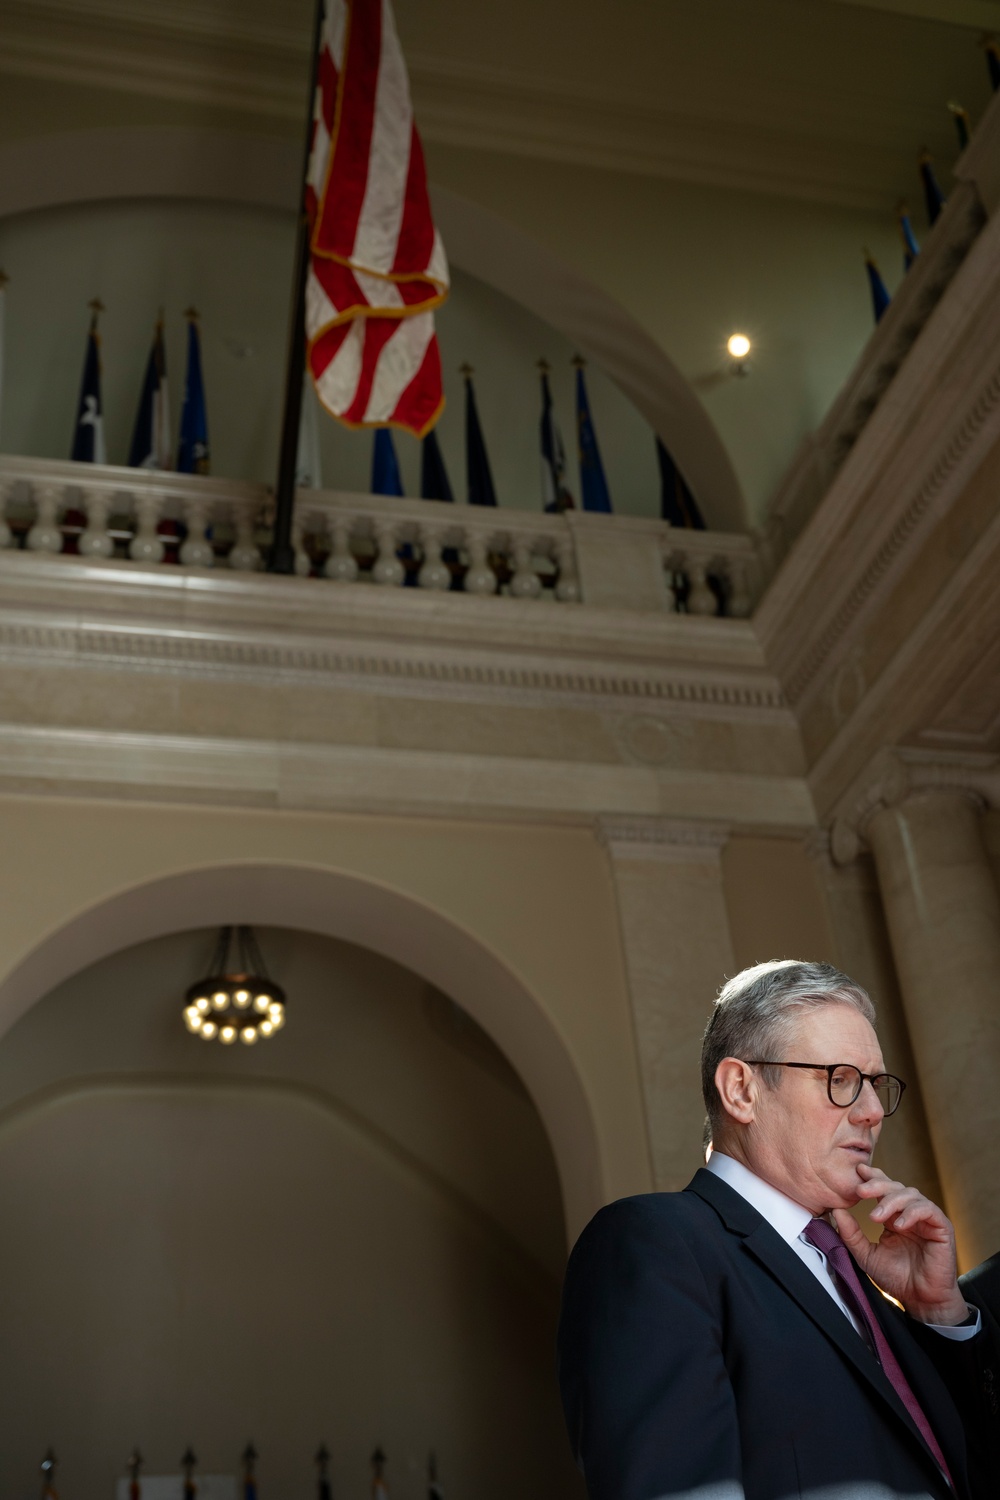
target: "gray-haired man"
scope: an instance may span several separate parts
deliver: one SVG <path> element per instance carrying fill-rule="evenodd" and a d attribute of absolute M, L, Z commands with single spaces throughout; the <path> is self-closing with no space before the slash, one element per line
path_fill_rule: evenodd
<path fill-rule="evenodd" d="M 715 1149 L 686 1191 L 627 1199 L 602 1210 L 584 1232 L 569 1261 L 560 1331 L 560 1378 L 571 1437 L 592 1500 L 657 1500 L 684 1495 L 703 1500 L 777 1500 L 797 1496 L 839 1500 L 973 1496 L 962 1413 L 980 1384 L 986 1342 L 978 1310 L 968 1307 L 957 1283 L 953 1230 L 944 1213 L 917 1190 L 892 1181 L 871 1163 L 884 1120 L 899 1105 L 905 1085 L 885 1071 L 870 999 L 861 987 L 829 965 L 781 961 L 743 971 L 723 987 L 705 1033 L 702 1072 Z M 871 1245 L 848 1210 L 867 1198 L 883 1238 Z"/>

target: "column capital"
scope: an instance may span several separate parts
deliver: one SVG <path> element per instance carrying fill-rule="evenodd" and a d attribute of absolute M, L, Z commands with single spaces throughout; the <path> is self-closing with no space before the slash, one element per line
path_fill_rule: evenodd
<path fill-rule="evenodd" d="M 882 750 L 876 755 L 838 804 L 830 828 L 830 852 L 837 865 L 850 864 L 866 845 L 866 830 L 872 818 L 880 811 L 899 805 L 911 798 L 937 792 L 949 792 L 969 798 L 982 807 L 1000 807 L 1000 760 L 994 755 L 970 753 L 943 754 L 906 747 L 895 747 Z"/>
<path fill-rule="evenodd" d="M 716 862 L 729 839 L 730 831 L 728 825 L 706 821 L 685 821 L 654 815 L 620 815 L 601 817 L 597 822 L 597 837 L 615 860 L 639 860 L 677 863 Z"/>

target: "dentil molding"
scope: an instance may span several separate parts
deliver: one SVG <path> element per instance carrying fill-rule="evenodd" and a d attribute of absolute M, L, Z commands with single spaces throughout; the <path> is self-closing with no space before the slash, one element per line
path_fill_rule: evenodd
<path fill-rule="evenodd" d="M 910 798 L 941 791 L 955 792 L 973 799 L 983 806 L 1000 807 L 1000 760 L 993 756 L 971 754 L 943 756 L 903 747 L 884 750 L 879 753 L 842 801 L 830 829 L 830 854 L 837 865 L 848 865 L 857 857 L 865 845 L 867 825 L 878 812 L 898 805 Z"/>
<path fill-rule="evenodd" d="M 620 816 L 599 818 L 597 826 L 598 838 L 615 861 L 631 860 L 689 864 L 694 863 L 717 863 L 730 835 L 730 828 L 723 823 L 690 821 L 653 816 Z"/>

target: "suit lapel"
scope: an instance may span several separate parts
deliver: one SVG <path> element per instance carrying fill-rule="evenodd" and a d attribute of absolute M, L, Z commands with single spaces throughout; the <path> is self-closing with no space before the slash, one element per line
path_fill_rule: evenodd
<path fill-rule="evenodd" d="M 833 1300 L 796 1254 L 758 1212 L 731 1187 L 713 1174 L 701 1169 L 686 1190 L 695 1192 L 713 1207 L 730 1230 L 742 1238 L 744 1248 L 785 1290 L 903 1423 L 938 1475 L 940 1471 L 922 1436 L 878 1361 Z M 879 1317 L 884 1328 L 886 1319 Z"/>

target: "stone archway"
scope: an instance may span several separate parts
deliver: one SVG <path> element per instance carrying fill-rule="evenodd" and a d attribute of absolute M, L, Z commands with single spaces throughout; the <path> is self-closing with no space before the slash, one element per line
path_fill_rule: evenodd
<path fill-rule="evenodd" d="M 0 1035 L 51 989 L 82 969 L 128 945 L 190 928 L 240 922 L 315 932 L 366 947 L 412 970 L 448 995 L 472 1015 L 503 1050 L 531 1093 L 547 1131 L 559 1172 L 570 1239 L 605 1199 L 596 1126 L 580 1079 L 563 1042 L 537 1000 L 497 955 L 451 920 L 418 900 L 375 881 L 312 866 L 271 863 L 243 863 L 198 868 L 137 884 L 88 907 L 50 933 L 0 983 Z"/>

